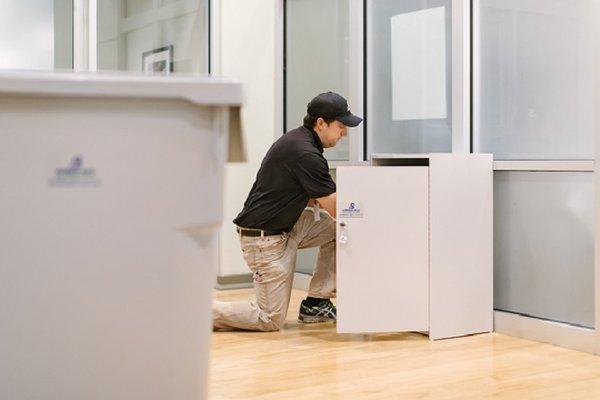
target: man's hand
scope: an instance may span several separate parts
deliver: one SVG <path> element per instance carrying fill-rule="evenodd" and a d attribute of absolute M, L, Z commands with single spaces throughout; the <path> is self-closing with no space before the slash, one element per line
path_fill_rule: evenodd
<path fill-rule="evenodd" d="M 319 204 L 320 208 L 321 208 L 328 212 L 332 218 L 336 219 L 337 216 L 336 211 L 336 193 L 333 193 L 325 197 L 315 199 L 315 201 Z"/>
<path fill-rule="evenodd" d="M 315 203 L 315 200 L 313 199 L 309 199 L 308 202 L 307 207 L 313 207 Z"/>

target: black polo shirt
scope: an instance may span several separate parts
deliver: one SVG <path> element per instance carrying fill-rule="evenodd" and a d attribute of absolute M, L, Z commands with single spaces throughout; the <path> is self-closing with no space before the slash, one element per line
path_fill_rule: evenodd
<path fill-rule="evenodd" d="M 302 126 L 286 133 L 273 144 L 264 158 L 253 186 L 241 212 L 233 222 L 240 227 L 266 230 L 278 232 L 290 232 L 307 204 L 309 198 L 317 198 L 324 197 L 336 192 L 336 186 L 330 175 L 327 161 L 323 156 L 323 146 L 318 136 L 314 130 L 306 126 Z"/>

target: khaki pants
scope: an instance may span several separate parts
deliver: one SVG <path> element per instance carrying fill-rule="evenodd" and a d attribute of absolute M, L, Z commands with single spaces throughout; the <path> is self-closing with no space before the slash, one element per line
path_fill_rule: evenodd
<path fill-rule="evenodd" d="M 255 299 L 250 301 L 225 302 L 215 301 L 213 305 L 214 328 L 222 328 L 267 331 L 279 330 L 285 320 L 290 299 L 298 249 L 320 247 L 316 266 L 309 288 L 309 296 L 326 299 L 335 297 L 336 286 L 335 269 L 336 261 L 335 222 L 326 212 L 320 211 L 320 221 L 315 221 L 313 208 L 306 208 L 291 232 L 273 236 L 259 237 L 242 236 L 240 239 L 243 256 L 253 275 Z"/>

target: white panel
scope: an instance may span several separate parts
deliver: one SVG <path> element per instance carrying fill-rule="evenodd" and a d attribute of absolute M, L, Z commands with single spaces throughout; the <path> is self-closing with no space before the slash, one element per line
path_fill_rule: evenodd
<path fill-rule="evenodd" d="M 337 329 L 339 333 L 361 332 L 427 331 L 428 324 L 428 167 L 340 167 L 337 171 L 338 193 L 337 300 L 338 314 Z M 361 210 L 357 218 L 341 217 L 351 202 Z M 347 241 L 344 245 L 339 240 L 343 233 L 339 223 L 346 223 Z"/>
<path fill-rule="evenodd" d="M 393 120 L 408 120 L 446 118 L 446 47 L 445 7 L 438 7 L 391 16 L 390 20 L 391 28 L 392 100 L 392 110 Z"/>
<path fill-rule="evenodd" d="M 492 155 L 432 154 L 430 158 L 430 307 L 430 338 L 435 339 L 491 331 L 493 326 L 493 190 Z"/>

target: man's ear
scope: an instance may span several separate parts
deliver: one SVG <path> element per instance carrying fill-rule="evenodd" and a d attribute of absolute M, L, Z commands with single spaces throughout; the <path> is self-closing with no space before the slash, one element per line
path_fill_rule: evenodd
<path fill-rule="evenodd" d="M 327 123 L 324 119 L 325 118 L 319 117 L 316 122 L 316 127 L 318 127 L 321 129 L 323 129 L 329 126 L 330 124 Z"/>

